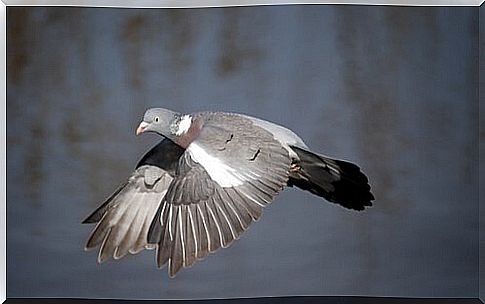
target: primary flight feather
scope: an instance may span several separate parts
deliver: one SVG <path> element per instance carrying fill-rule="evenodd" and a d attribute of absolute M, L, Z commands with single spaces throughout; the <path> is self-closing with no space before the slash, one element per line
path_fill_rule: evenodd
<path fill-rule="evenodd" d="M 86 250 L 99 246 L 98 262 L 102 262 L 111 257 L 118 259 L 129 253 L 135 254 L 144 249 L 156 249 L 158 268 L 168 264 L 168 273 L 171 278 L 183 267 L 187 267 L 221 247 L 227 247 L 243 233 L 252 222 L 260 218 L 264 207 L 271 202 L 285 186 L 296 186 L 349 209 L 360 210 L 372 205 L 373 196 L 367 178 L 356 165 L 311 152 L 302 139 L 289 129 L 263 120 L 241 114 L 217 112 L 203 112 L 191 114 L 183 114 L 160 108 L 154 108 L 146 111 L 143 119 L 135 133 L 154 132 L 164 137 L 162 141 L 144 155 L 127 181 L 82 223 L 97 223 L 86 244 Z"/>

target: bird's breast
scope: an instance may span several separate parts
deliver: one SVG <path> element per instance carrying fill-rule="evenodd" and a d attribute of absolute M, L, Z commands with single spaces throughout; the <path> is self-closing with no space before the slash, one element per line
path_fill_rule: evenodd
<path fill-rule="evenodd" d="M 183 148 L 186 149 L 200 134 L 201 130 L 203 126 L 203 120 L 200 118 L 194 118 L 190 126 L 186 132 L 176 137 L 175 142 L 177 144 Z"/>

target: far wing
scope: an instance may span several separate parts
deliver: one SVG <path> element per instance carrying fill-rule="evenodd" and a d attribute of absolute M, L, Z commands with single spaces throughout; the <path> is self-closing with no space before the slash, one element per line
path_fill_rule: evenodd
<path fill-rule="evenodd" d="M 134 254 L 146 248 L 155 248 L 156 244 L 148 244 L 147 239 L 148 230 L 158 208 L 170 185 L 179 157 L 184 151 L 169 140 L 164 139 L 143 157 L 128 180 L 95 211 L 82 223 L 97 223 L 86 244 L 86 249 L 91 249 L 100 246 L 98 257 L 98 262 L 103 262 L 111 256 L 116 259 L 123 257 L 129 252 Z"/>
<path fill-rule="evenodd" d="M 169 275 L 173 277 L 181 268 L 191 266 L 197 259 L 201 259 L 221 247 L 227 247 L 245 231 L 253 221 L 258 220 L 262 213 L 262 208 L 269 204 L 287 183 L 290 160 L 288 153 L 271 134 L 245 118 L 229 115 L 224 117 L 218 116 L 206 118 L 206 122 L 199 137 L 190 145 L 180 159 L 176 173 L 153 224 L 149 234 L 149 241 L 158 243 L 157 261 L 160 268 L 168 262 L 169 268 Z"/>

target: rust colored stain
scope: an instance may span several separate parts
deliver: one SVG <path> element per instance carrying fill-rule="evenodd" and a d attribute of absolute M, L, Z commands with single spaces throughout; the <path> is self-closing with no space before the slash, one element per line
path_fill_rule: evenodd
<path fill-rule="evenodd" d="M 17 85 L 21 80 L 25 67 L 30 63 L 30 52 L 32 41 L 32 36 L 29 30 L 30 25 L 30 8 L 25 7 L 7 8 L 7 65 L 8 75 L 7 73 L 8 80 Z"/>
<path fill-rule="evenodd" d="M 79 142 L 88 137 L 81 131 L 84 131 L 80 127 L 82 124 L 82 120 L 80 117 L 79 111 L 73 111 L 65 120 L 63 126 L 61 130 L 63 137 L 68 144 Z"/>
<path fill-rule="evenodd" d="M 40 195 L 42 187 L 43 173 L 43 165 L 44 161 L 43 152 L 44 149 L 43 144 L 45 136 L 44 123 L 42 118 L 40 118 L 31 126 L 30 131 L 29 138 L 31 138 L 24 161 L 24 167 L 27 172 L 26 176 L 28 180 L 28 195 L 33 199 L 32 202 L 36 203 Z"/>
<path fill-rule="evenodd" d="M 168 20 L 171 31 L 169 31 L 169 41 L 166 45 L 168 51 L 169 51 L 171 59 L 177 68 L 185 68 L 192 64 L 192 59 L 190 55 L 185 52 L 191 49 L 195 38 L 194 27 L 191 22 L 190 15 L 182 10 L 172 10 L 168 12 Z"/>
<path fill-rule="evenodd" d="M 360 11 L 350 7 L 341 7 L 336 9 L 342 18 L 338 20 L 336 27 L 339 31 L 337 37 L 336 44 L 341 51 L 343 60 L 342 67 L 343 82 L 345 86 L 346 100 L 351 108 L 355 108 L 358 133 L 358 146 L 370 169 L 369 175 L 376 195 L 376 205 L 380 201 L 386 203 L 379 206 L 379 209 L 387 213 L 395 213 L 408 206 L 408 202 L 394 200 L 397 183 L 393 168 L 396 147 L 404 148 L 410 144 L 408 140 L 404 139 L 398 134 L 399 114 L 393 99 L 398 85 L 397 81 L 389 80 L 399 69 L 400 61 L 395 59 L 404 57 L 407 47 L 405 42 L 412 29 L 413 20 L 401 10 L 389 7 L 381 12 L 390 33 L 384 37 L 384 42 L 391 51 L 392 56 L 377 56 L 373 51 L 382 37 L 365 33 L 365 29 L 371 27 L 377 20 L 372 18 L 367 21 L 356 22 Z"/>
<path fill-rule="evenodd" d="M 127 65 L 130 70 L 127 76 L 129 80 L 130 85 L 136 89 L 140 89 L 142 82 L 142 67 L 140 61 L 140 52 L 142 40 L 143 31 L 145 24 L 144 18 L 140 15 L 136 15 L 127 19 L 123 26 L 121 33 L 121 38 L 127 42 L 126 47 L 126 55 Z"/>
<path fill-rule="evenodd" d="M 121 35 L 123 39 L 133 43 L 138 43 L 140 40 L 140 34 L 141 30 L 145 23 L 143 18 L 140 14 L 135 16 L 131 17 L 127 20 L 123 26 Z"/>
<path fill-rule="evenodd" d="M 337 37 L 335 42 L 337 47 L 342 53 L 341 72 L 346 101 L 354 113 L 356 138 L 356 143 L 367 164 L 364 171 L 368 174 L 376 200 L 374 204 L 379 206 L 377 211 L 389 214 L 398 214 L 408 203 L 402 200 L 398 201 L 394 200 L 397 182 L 393 173 L 394 153 L 393 146 L 395 142 L 396 127 L 399 123 L 399 118 L 397 110 L 392 98 L 395 88 L 393 83 L 378 81 L 384 79 L 386 75 L 392 76 L 399 66 L 389 58 L 369 56 L 377 45 L 378 37 L 369 34 L 364 30 L 373 26 L 374 19 L 363 20 L 357 16 L 363 12 L 355 7 L 336 7 L 337 14 L 340 18 L 336 20 Z M 376 227 L 370 222 L 370 217 L 363 217 L 358 219 L 358 226 L 361 231 L 365 231 L 361 237 L 362 241 L 359 246 L 362 253 L 362 261 L 366 270 L 361 273 L 357 280 L 361 282 L 367 282 L 369 278 L 378 276 L 375 270 L 378 263 L 377 259 L 372 253 L 377 250 L 378 242 L 371 231 Z M 394 48 L 393 54 L 399 54 L 400 41 L 384 41 Z M 385 17 L 390 13 L 401 22 L 407 21 L 399 19 L 399 11 L 384 10 Z"/>
<path fill-rule="evenodd" d="M 240 30 L 238 25 L 240 18 L 240 10 L 226 9 L 223 18 L 224 19 L 222 28 L 220 53 L 218 58 L 216 70 L 219 76 L 226 76 L 235 72 L 242 67 L 246 61 L 251 61 L 260 59 L 261 55 L 260 51 L 252 45 L 253 41 L 248 41 L 242 38 L 240 34 Z"/>
<path fill-rule="evenodd" d="M 16 7 L 7 9 L 7 68 L 8 72 L 7 80 L 9 88 L 13 84 L 20 87 L 26 84 L 25 73 L 25 69 L 34 62 L 31 57 L 35 52 L 37 47 L 36 40 L 38 36 L 36 32 L 36 28 L 32 18 L 32 9 L 27 7 Z M 30 187 L 26 187 L 26 193 L 31 199 L 31 203 L 36 206 L 42 190 L 44 155 L 45 123 L 45 109 L 47 105 L 43 104 L 40 110 L 33 117 L 29 117 L 29 123 L 25 124 L 26 136 L 28 140 L 26 143 L 25 155 L 22 160 L 23 164 L 20 166 L 25 171 L 24 175 L 25 181 Z M 19 112 L 18 101 L 13 97 L 9 97 L 7 103 L 8 113 L 11 117 L 22 117 L 26 113 Z M 16 144 L 22 144 L 22 139 L 15 139 Z M 39 104 L 34 104 L 30 107 L 37 107 Z M 42 95 L 37 97 L 42 100 Z"/>

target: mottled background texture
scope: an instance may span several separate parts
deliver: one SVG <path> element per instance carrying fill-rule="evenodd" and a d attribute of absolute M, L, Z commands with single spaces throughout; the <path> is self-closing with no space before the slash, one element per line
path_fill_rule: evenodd
<path fill-rule="evenodd" d="M 352 295 L 477 297 L 478 293 L 478 124 L 478 8 L 429 8 L 299 5 L 287 6 L 192 9 L 148 9 L 8 7 L 7 12 L 7 159 L 8 269 L 7 296 L 14 297 L 192 298 L 288 295 Z M 239 241 L 178 274 L 175 279 L 167 279 L 166 270 L 156 270 L 153 250 L 98 266 L 95 252 L 83 252 L 84 243 L 93 226 L 81 225 L 81 221 L 129 175 L 142 153 L 159 140 L 155 135 L 134 137 L 134 130 L 146 108 L 159 105 L 184 112 L 215 110 L 241 112 L 283 124 L 300 134 L 313 150 L 358 163 L 369 176 L 376 199 L 374 207 L 358 214 L 292 188 L 282 193 Z"/>

